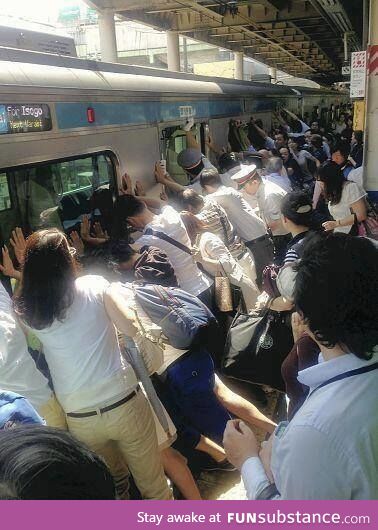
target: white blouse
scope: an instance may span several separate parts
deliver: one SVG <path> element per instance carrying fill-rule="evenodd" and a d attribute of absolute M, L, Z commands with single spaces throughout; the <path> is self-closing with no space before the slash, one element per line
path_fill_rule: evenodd
<path fill-rule="evenodd" d="M 344 182 L 341 198 L 338 204 L 328 204 L 330 214 L 331 214 L 334 220 L 341 220 L 351 215 L 351 205 L 366 196 L 366 192 L 355 183 L 353 182 Z M 339 226 L 335 228 L 334 232 L 350 233 L 353 225 L 348 226 Z"/>

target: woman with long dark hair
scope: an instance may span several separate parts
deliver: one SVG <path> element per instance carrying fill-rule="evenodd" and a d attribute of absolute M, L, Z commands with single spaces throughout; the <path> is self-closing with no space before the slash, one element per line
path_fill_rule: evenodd
<path fill-rule="evenodd" d="M 106 458 L 106 448 L 109 442 L 113 443 L 130 470 L 143 497 L 154 499 L 170 499 L 171 495 L 166 482 L 160 458 L 154 422 L 148 402 L 139 388 L 133 369 L 122 359 L 115 328 L 106 311 L 108 282 L 100 276 L 78 276 L 78 270 L 73 252 L 64 234 L 55 228 L 34 233 L 27 239 L 21 284 L 14 301 L 15 310 L 23 324 L 36 335 L 42 344 L 53 382 L 56 395 L 66 414 L 69 430 L 75 437 Z"/>
<path fill-rule="evenodd" d="M 333 230 L 336 232 L 351 233 L 356 223 L 366 220 L 367 216 L 367 211 L 365 199 L 366 192 L 359 187 L 356 183 L 345 180 L 339 165 L 332 161 L 323 164 L 319 169 L 319 179 L 321 187 L 328 205 L 329 211 L 334 220 L 323 223 L 323 226 L 326 231 Z"/>

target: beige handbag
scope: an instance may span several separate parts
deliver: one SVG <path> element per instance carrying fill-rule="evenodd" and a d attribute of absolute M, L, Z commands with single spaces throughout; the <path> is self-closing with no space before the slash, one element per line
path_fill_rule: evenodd
<path fill-rule="evenodd" d="M 214 286 L 215 290 L 215 302 L 218 309 L 222 312 L 229 312 L 233 310 L 233 304 L 232 291 L 230 281 L 224 272 L 218 272 L 215 278 Z"/>

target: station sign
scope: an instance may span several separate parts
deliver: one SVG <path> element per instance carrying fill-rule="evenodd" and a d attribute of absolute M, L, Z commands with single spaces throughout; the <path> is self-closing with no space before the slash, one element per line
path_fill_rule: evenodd
<path fill-rule="evenodd" d="M 9 103 L 5 104 L 0 104 L 0 134 L 11 134 L 48 131 L 52 129 L 52 123 L 50 110 L 48 105 L 44 104 L 13 104 Z"/>
<path fill-rule="evenodd" d="M 351 69 L 350 92 L 350 98 L 361 98 L 365 97 L 366 83 L 367 59 L 367 55 L 366 51 L 360 51 L 358 52 L 353 52 L 351 55 Z"/>

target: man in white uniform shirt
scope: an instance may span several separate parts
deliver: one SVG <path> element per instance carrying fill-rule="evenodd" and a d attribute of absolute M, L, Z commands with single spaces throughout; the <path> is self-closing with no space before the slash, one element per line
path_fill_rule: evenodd
<path fill-rule="evenodd" d="M 237 234 L 251 251 L 255 262 L 257 281 L 258 286 L 261 286 L 262 280 L 262 273 L 267 264 L 273 263 L 273 246 L 271 240 L 268 235 L 265 224 L 255 213 L 239 192 L 232 188 L 223 186 L 221 179 L 217 171 L 213 170 L 205 170 L 201 176 L 201 185 L 204 191 L 217 203 L 224 209 Z"/>
<path fill-rule="evenodd" d="M 133 227 L 143 232 L 142 236 L 136 241 L 136 247 L 152 246 L 163 250 L 167 255 L 174 269 L 180 288 L 200 298 L 209 308 L 212 304 L 212 283 L 199 269 L 191 253 L 191 243 L 185 227 L 177 211 L 170 206 L 163 206 L 159 215 L 152 213 L 147 207 L 144 201 L 137 197 L 129 195 L 119 197 L 117 207 L 120 215 Z"/>
<path fill-rule="evenodd" d="M 271 231 L 273 236 L 273 241 L 275 249 L 275 260 L 276 264 L 281 265 L 285 256 L 287 245 L 291 238 L 290 234 L 284 226 L 282 222 L 281 207 L 282 200 L 288 194 L 285 190 L 275 183 L 261 177 L 255 169 L 251 170 L 251 166 L 243 166 L 239 173 L 235 174 L 233 178 L 238 184 L 244 196 L 254 197 L 258 205 L 259 214 Z"/>

